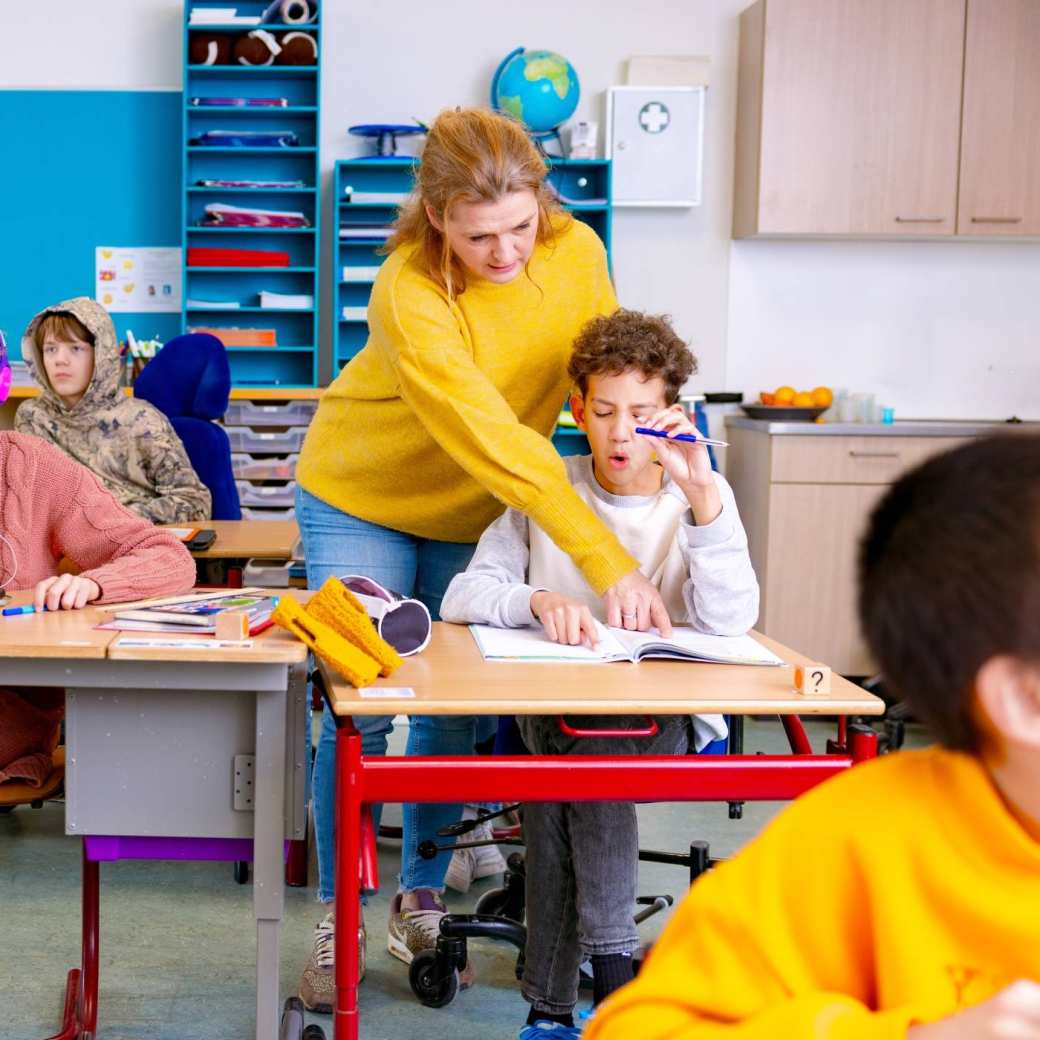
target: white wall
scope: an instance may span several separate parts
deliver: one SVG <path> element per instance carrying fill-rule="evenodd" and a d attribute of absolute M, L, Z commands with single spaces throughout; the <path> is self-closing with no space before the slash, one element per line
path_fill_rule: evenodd
<path fill-rule="evenodd" d="M 753 394 L 786 383 L 805 388 L 825 384 L 876 393 L 877 402 L 895 407 L 897 417 L 1040 418 L 1040 247 L 1032 243 L 922 242 L 795 242 L 737 241 L 731 249 L 730 328 L 726 382 Z"/>
<path fill-rule="evenodd" d="M 470 0 L 325 0 L 322 147 L 326 177 L 334 160 L 360 151 L 345 131 L 352 122 L 430 120 L 442 106 L 482 103 L 495 65 L 513 46 L 548 47 L 567 55 L 580 73 L 583 95 L 578 115 L 602 122 L 602 91 L 623 78 L 623 63 L 630 54 L 705 54 L 711 58 L 703 206 L 693 210 L 616 212 L 613 262 L 621 301 L 628 306 L 671 313 L 680 332 L 692 341 L 702 366 L 694 385 L 702 389 L 739 389 L 751 394 L 786 381 L 803 386 L 826 383 L 873 391 L 902 416 L 1040 417 L 1034 393 L 1040 386 L 1034 329 L 1040 317 L 1040 248 L 1032 244 L 922 243 L 734 242 L 729 239 L 732 181 L 737 14 L 750 0 L 580 0 L 526 0 L 514 10 L 504 5 L 477 6 Z M 2 86 L 167 89 L 180 85 L 180 4 L 172 0 L 39 0 L 19 15 L 27 32 L 5 34 L 0 44 Z M 24 39 L 48 40 L 46 47 L 26 48 Z"/>

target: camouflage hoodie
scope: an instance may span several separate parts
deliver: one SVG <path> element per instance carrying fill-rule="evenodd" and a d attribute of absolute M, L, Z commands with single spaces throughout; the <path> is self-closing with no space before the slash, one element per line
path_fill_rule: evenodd
<path fill-rule="evenodd" d="M 121 363 L 113 322 L 102 306 L 90 298 L 80 297 L 47 308 L 32 319 L 22 339 L 22 355 L 43 392 L 39 398 L 23 402 L 16 413 L 15 430 L 44 438 L 93 471 L 118 500 L 138 514 L 157 523 L 181 523 L 208 519 L 211 514 L 211 496 L 192 468 L 183 445 L 167 418 L 148 402 L 127 397 L 119 385 Z M 37 326 L 46 314 L 60 312 L 74 315 L 95 337 L 93 375 L 81 401 L 68 409 L 52 387 L 33 338 Z"/>

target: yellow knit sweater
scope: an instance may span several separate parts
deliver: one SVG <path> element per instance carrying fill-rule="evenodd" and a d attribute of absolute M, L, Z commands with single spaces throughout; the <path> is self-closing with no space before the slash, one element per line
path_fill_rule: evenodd
<path fill-rule="evenodd" d="M 786 809 L 756 841 L 696 884 L 659 939 L 637 979 L 598 1009 L 585 1040 L 900 1040 L 911 1024 L 932 1022 L 987 999 L 1019 978 L 1040 980 L 1040 845 L 1008 810 L 983 767 L 970 756 L 932 749 L 894 754 L 821 785 Z"/>
<path fill-rule="evenodd" d="M 536 246 L 528 271 L 505 285 L 474 279 L 454 301 L 411 261 L 414 246 L 398 247 L 379 270 L 369 307 L 370 340 L 323 395 L 298 462 L 297 477 L 303 488 L 333 506 L 368 521 L 424 538 L 456 542 L 475 541 L 506 504 L 531 516 L 574 561 L 597 592 L 602 592 L 638 565 L 571 487 L 560 459 L 548 439 L 570 386 L 565 370 L 575 336 L 588 318 L 617 309 L 601 242 L 589 227 L 576 221 L 559 231 L 554 243 Z"/>

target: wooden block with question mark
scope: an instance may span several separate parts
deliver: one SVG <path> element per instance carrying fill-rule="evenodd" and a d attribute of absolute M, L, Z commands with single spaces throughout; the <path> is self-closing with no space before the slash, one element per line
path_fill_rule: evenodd
<path fill-rule="evenodd" d="M 794 672 L 795 687 L 798 692 L 806 696 L 820 696 L 829 695 L 831 691 L 831 669 L 825 665 L 813 663 L 802 666 L 796 666 Z"/>

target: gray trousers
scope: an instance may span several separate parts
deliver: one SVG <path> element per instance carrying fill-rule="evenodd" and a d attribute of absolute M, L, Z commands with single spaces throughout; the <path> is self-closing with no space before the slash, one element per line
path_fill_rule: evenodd
<path fill-rule="evenodd" d="M 563 1015 L 573 1010 L 578 997 L 578 971 L 583 958 L 595 954 L 631 953 L 639 947 L 639 937 L 633 920 L 638 870 L 638 837 L 635 805 L 628 802 L 566 802 L 558 803 L 524 803 L 524 832 L 526 848 L 526 908 L 527 938 L 522 994 L 537 1010 Z M 690 718 L 683 716 L 657 717 L 658 733 L 652 737 L 612 738 L 574 738 L 562 733 L 556 716 L 519 716 L 517 720 L 524 742 L 533 754 L 642 755 L 686 754 L 692 739 Z M 576 728 L 642 728 L 646 721 L 640 716 L 574 716 L 567 721 Z"/>

